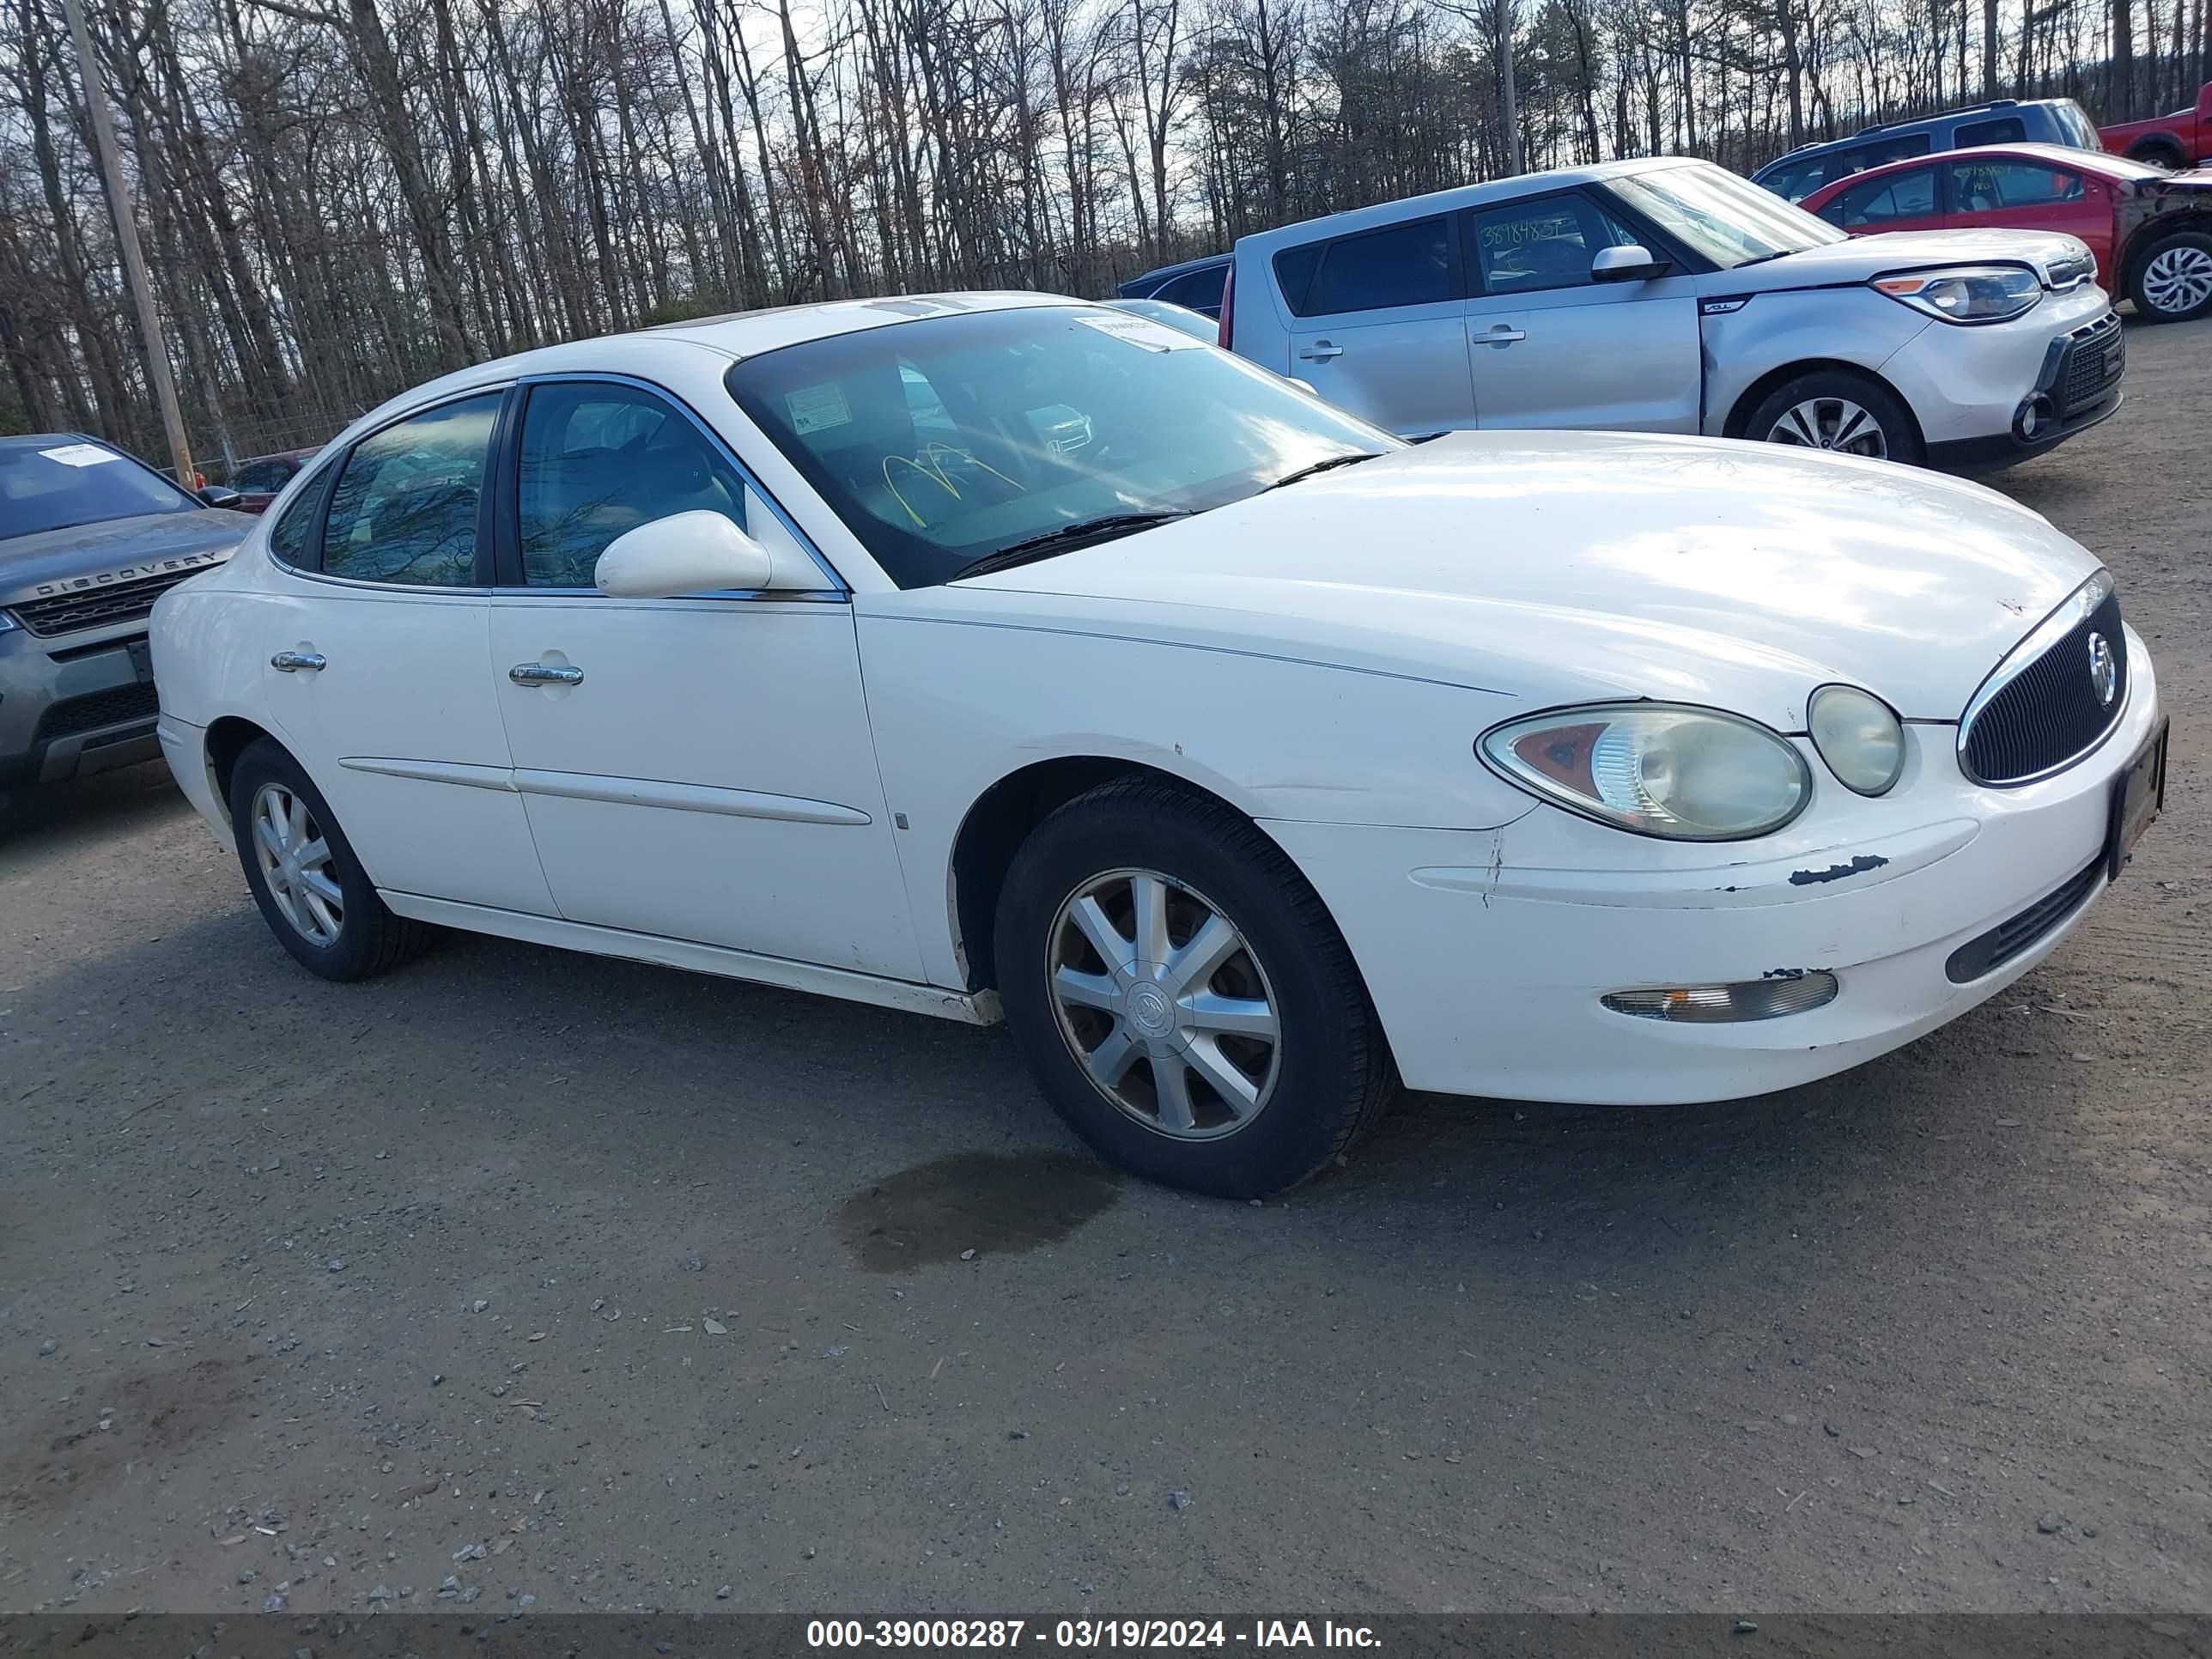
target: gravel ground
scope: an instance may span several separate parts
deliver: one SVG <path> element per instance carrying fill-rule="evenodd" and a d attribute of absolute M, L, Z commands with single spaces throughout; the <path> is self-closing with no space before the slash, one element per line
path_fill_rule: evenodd
<path fill-rule="evenodd" d="M 2212 1610 L 2212 1115 L 2208 1096 L 2207 550 L 2212 324 L 2132 331 L 2129 406 L 2103 429 L 1999 481 L 2111 560 L 2175 717 L 2172 795 L 2130 874 L 2051 962 L 1983 1009 L 1897 1054 L 1814 1087 L 1711 1109 L 1576 1109 L 1420 1099 L 1393 1117 L 1344 1171 L 1261 1209 L 1121 1183 L 1077 1152 L 1035 1097 L 1002 1035 L 624 963 L 456 936 L 407 972 L 355 988 L 312 981 L 268 939 L 234 866 L 153 768 L 40 799 L 0 855 L 0 1609 L 711 1608 L 951 1613 L 1520 1609 Z"/>

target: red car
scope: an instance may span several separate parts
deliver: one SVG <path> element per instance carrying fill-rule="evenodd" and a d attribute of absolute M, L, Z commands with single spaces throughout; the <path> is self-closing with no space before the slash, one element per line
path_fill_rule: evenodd
<path fill-rule="evenodd" d="M 2212 169 L 2176 173 L 2110 155 L 2042 144 L 2020 143 L 1961 149 L 1873 168 L 1832 183 L 1806 198 L 1801 205 L 1855 236 L 1894 231 L 1989 228 L 2065 232 L 2087 243 L 2106 289 L 2132 299 L 2138 316 L 2148 321 L 2179 321 L 2212 312 Z"/>
<path fill-rule="evenodd" d="M 240 464 L 229 478 L 229 487 L 239 492 L 240 500 L 231 504 L 233 510 L 258 514 L 263 513 L 281 490 L 320 450 L 309 447 L 250 459 Z"/>
<path fill-rule="evenodd" d="M 2212 159 L 2212 82 L 2202 86 L 2194 106 L 2165 116 L 2100 128 L 2098 136 L 2107 151 L 2176 170 Z"/>

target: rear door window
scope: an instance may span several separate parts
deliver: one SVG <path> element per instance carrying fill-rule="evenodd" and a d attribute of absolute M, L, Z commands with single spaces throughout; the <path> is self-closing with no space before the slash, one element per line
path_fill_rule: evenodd
<path fill-rule="evenodd" d="M 1961 124 L 1954 133 L 1954 148 L 1965 149 L 1984 145 L 2021 142 L 2025 137 L 2025 125 L 2017 118 L 2003 118 L 1978 122 Z"/>
<path fill-rule="evenodd" d="M 477 555 L 482 485 L 489 441 L 504 394 L 495 392 L 447 403 L 374 433 L 357 444 L 343 465 L 332 494 L 323 538 L 321 568 L 326 574 L 365 581 L 405 586 L 466 586 L 477 585 Z"/>
<path fill-rule="evenodd" d="M 1192 272 L 1176 278 L 1154 292 L 1151 298 L 1217 315 L 1222 302 L 1228 266 L 1222 264 Z"/>
<path fill-rule="evenodd" d="M 1456 297 L 1451 268 L 1448 218 L 1437 216 L 1334 240 L 1324 246 L 1303 307 L 1293 301 L 1293 309 L 1300 315 L 1332 315 L 1392 309 L 1448 301 Z"/>
<path fill-rule="evenodd" d="M 1846 188 L 1821 210 L 1821 216 L 1846 231 L 1868 228 L 1894 222 L 1929 217 L 1936 215 L 1936 170 L 1930 167 L 1867 180 Z"/>

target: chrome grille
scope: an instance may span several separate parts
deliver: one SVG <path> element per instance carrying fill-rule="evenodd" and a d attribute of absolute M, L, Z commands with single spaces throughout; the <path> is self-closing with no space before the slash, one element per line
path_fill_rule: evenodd
<path fill-rule="evenodd" d="M 166 572 L 131 580 L 81 589 L 54 597 L 10 604 L 9 610 L 34 635 L 52 636 L 143 617 L 149 613 L 157 597 L 167 588 L 201 572 L 201 567 Z"/>
<path fill-rule="evenodd" d="M 1994 672 L 1962 716 L 1959 744 L 1962 769 L 1976 781 L 2002 787 L 2025 783 L 2063 768 L 2100 742 L 2118 720 L 2127 702 L 2127 648 L 2120 608 L 2108 574 L 2100 573 L 2033 631 Z M 2092 636 L 2100 636 L 2111 661 L 2114 685 L 2109 702 L 2100 696 L 2096 683 Z"/>

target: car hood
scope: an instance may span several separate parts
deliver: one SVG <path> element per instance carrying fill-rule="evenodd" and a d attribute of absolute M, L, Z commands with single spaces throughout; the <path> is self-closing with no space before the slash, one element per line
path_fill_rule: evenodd
<path fill-rule="evenodd" d="M 1734 270 L 1719 271 L 1702 280 L 1705 289 L 1714 293 L 1765 292 L 1863 282 L 1884 273 L 1946 264 L 1997 262 L 2030 264 L 2050 286 L 2052 266 L 2070 267 L 2087 255 L 2086 245 L 2063 233 L 1996 229 L 1880 233 L 1825 245 Z"/>
<path fill-rule="evenodd" d="M 1808 694 L 1830 681 L 1865 686 L 1912 720 L 1953 720 L 2003 653 L 2100 565 L 2041 517 L 1982 486 L 1896 465 L 1729 441 L 1610 434 L 1456 434 L 1128 538 L 936 590 L 939 604 L 1019 623 L 1164 639 L 1443 681 L 1505 694 L 1538 707 L 1595 697 L 1651 697 L 1728 708 L 1788 732 L 1803 729 Z"/>
<path fill-rule="evenodd" d="M 210 509 L 146 515 L 71 526 L 0 540 L 0 606 L 54 595 L 67 587 L 106 585 L 170 573 L 178 568 L 223 563 L 258 520 L 249 514 Z"/>

